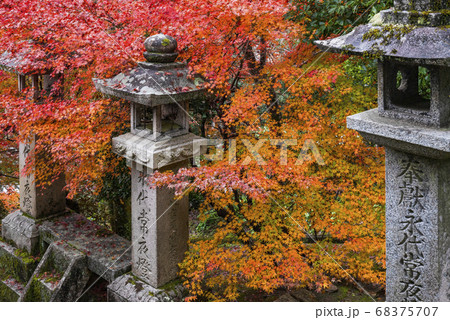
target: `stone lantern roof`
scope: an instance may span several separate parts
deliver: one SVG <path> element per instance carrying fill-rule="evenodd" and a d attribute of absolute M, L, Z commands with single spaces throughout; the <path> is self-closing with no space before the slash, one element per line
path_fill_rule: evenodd
<path fill-rule="evenodd" d="M 4 70 L 11 73 L 15 73 L 18 77 L 18 88 L 20 92 L 25 89 L 27 85 L 26 80 L 27 76 L 31 78 L 32 85 L 35 89 L 39 87 L 38 82 L 40 77 L 42 78 L 44 90 L 48 93 L 50 93 L 51 87 L 55 80 L 60 75 L 52 76 L 52 70 L 44 67 L 37 67 L 33 65 L 33 62 L 45 62 L 48 56 L 40 59 L 33 59 L 26 56 L 31 52 L 31 50 L 32 40 L 18 42 L 23 49 L 22 51 L 17 52 L 5 51 L 0 54 L 0 70 Z M 34 99 L 36 100 L 40 95 L 38 90 L 34 90 Z"/>
<path fill-rule="evenodd" d="M 44 62 L 47 60 L 48 56 L 38 59 L 31 59 L 26 56 L 32 51 L 33 40 L 25 40 L 17 42 L 17 46 L 21 48 L 21 51 L 17 52 L 5 51 L 0 54 L 0 69 L 13 73 L 26 76 L 31 75 L 42 75 L 51 73 L 50 69 L 43 68 L 39 68 L 32 66 L 32 62 Z M 41 44 L 44 48 L 46 46 Z"/>
<path fill-rule="evenodd" d="M 93 79 L 96 88 L 102 93 L 151 107 L 175 102 L 180 102 L 191 100 L 204 90 L 204 81 L 198 78 L 192 80 L 188 78 L 189 69 L 185 63 L 174 62 L 178 55 L 177 48 L 177 43 L 175 39 L 169 36 L 160 34 L 149 37 L 144 43 L 146 52 L 144 52 L 145 62 L 138 62 L 138 67 L 123 73 L 121 73 L 110 79 Z"/>
<path fill-rule="evenodd" d="M 338 53 L 342 52 L 356 55 L 369 54 L 381 55 L 396 58 L 403 58 L 415 63 L 422 64 L 446 66 L 450 66 L 450 31 L 448 27 L 450 23 L 450 2 L 438 0 L 395 0 L 393 9 L 382 11 L 372 19 L 369 24 L 356 27 L 353 31 L 346 35 L 333 39 L 328 40 L 316 41 L 317 46 L 328 51 Z"/>
<path fill-rule="evenodd" d="M 2 69 L 6 71 L 24 75 L 27 73 L 23 72 L 23 70 L 26 66 L 27 65 L 26 61 L 24 61 L 23 57 L 19 55 L 14 56 L 13 54 L 7 51 L 0 54 L 0 69 Z"/>

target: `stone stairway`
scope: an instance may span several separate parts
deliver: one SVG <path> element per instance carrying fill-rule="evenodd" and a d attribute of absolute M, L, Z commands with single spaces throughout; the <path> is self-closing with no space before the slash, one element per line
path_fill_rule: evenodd
<path fill-rule="evenodd" d="M 39 258 L 31 256 L 25 251 L 17 248 L 10 244 L 0 239 L 0 301 L 5 302 L 12 302 L 17 301 L 23 293 L 25 286 L 33 273 L 39 261 Z"/>
<path fill-rule="evenodd" d="M 128 272 L 131 270 L 131 257 L 130 242 L 113 233 L 101 228 L 93 222 L 78 214 L 73 213 L 68 215 L 64 215 L 51 220 L 43 222 L 40 226 L 41 248 L 53 243 L 62 241 L 66 242 L 86 255 L 89 270 L 109 282 L 111 282 L 119 276 Z"/>
<path fill-rule="evenodd" d="M 2 233 L 6 238 L 0 238 L 0 302 L 29 301 L 74 301 L 78 299 L 88 283 L 90 279 L 96 282 L 99 277 L 108 283 L 131 270 L 131 261 L 130 242 L 102 228 L 93 222 L 76 213 L 68 213 L 43 221 L 36 221 L 31 229 L 29 220 L 33 220 L 17 211 L 11 214 L 2 221 Z M 29 250 L 33 251 L 33 256 L 29 254 Z M 26 239 L 33 239 L 32 243 Z M 29 230 L 33 231 L 30 237 Z"/>
<path fill-rule="evenodd" d="M 45 302 L 54 301 L 75 301 L 83 291 L 89 279 L 90 273 L 87 267 L 87 256 L 66 242 L 55 242 L 50 245 L 25 288 L 24 292 L 18 301 L 41 301 Z"/>

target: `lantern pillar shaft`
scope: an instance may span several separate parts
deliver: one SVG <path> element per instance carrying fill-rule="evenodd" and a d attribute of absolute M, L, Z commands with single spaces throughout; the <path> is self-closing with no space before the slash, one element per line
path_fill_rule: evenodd
<path fill-rule="evenodd" d="M 132 241 L 133 245 L 132 252 L 132 270 L 134 275 L 156 288 L 160 287 L 176 278 L 179 270 L 178 265 L 183 259 L 187 250 L 188 236 L 188 218 L 189 202 L 186 196 L 180 199 L 175 199 L 175 194 L 173 190 L 166 187 L 150 188 L 147 182 L 147 175 L 153 173 L 151 169 L 144 167 L 139 171 L 134 161 L 132 167 Z M 184 161 L 158 171 L 171 170 L 175 171 L 180 168 L 189 166 L 189 161 Z"/>
<path fill-rule="evenodd" d="M 386 295 L 387 301 L 450 301 L 450 265 L 449 261 L 450 253 L 450 238 L 446 235 L 450 234 L 450 160 L 437 160 L 400 151 L 387 147 L 386 152 Z"/>

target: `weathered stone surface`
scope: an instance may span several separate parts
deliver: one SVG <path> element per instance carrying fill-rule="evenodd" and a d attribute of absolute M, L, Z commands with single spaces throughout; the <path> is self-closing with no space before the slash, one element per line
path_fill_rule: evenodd
<path fill-rule="evenodd" d="M 30 256 L 25 252 L 17 249 L 10 245 L 4 242 L 0 241 L 0 278 L 2 277 L 2 273 L 6 273 L 23 283 L 27 283 L 34 271 L 37 265 L 37 259 Z"/>
<path fill-rule="evenodd" d="M 436 12 L 423 12 L 417 11 L 413 12 L 409 11 L 384 10 L 379 13 L 382 23 L 389 24 L 415 25 L 422 26 L 428 26 L 433 27 L 440 26 L 444 26 L 449 24 L 450 16 L 448 13 Z"/>
<path fill-rule="evenodd" d="M 84 240 L 80 240 L 78 239 L 70 241 L 69 243 L 83 252 L 87 252 L 87 261 L 89 270 L 100 276 L 107 281 L 111 282 L 119 276 L 131 270 L 131 261 L 130 257 L 131 245 L 128 241 L 115 234 L 113 234 L 106 238 L 91 239 L 94 241 L 88 243 Z"/>
<path fill-rule="evenodd" d="M 131 104 L 131 133 L 139 137 L 154 141 L 160 141 L 188 134 L 189 130 L 189 106 L 188 102 L 182 102 L 180 105 L 172 104 L 157 106 L 153 108 L 146 106 L 134 103 Z"/>
<path fill-rule="evenodd" d="M 325 289 L 325 292 L 332 293 L 337 292 L 339 290 L 337 286 L 332 283 L 331 283 L 328 288 Z"/>
<path fill-rule="evenodd" d="M 24 215 L 18 210 L 5 217 L 2 221 L 2 237 L 13 242 L 17 248 L 25 250 L 29 253 L 33 255 L 39 252 L 39 235 L 38 226 L 36 223 L 36 221 Z"/>
<path fill-rule="evenodd" d="M 420 96 L 418 87 L 419 81 L 419 65 L 401 63 L 393 60 L 386 59 L 378 62 L 378 108 L 380 115 L 391 118 L 407 120 L 426 125 L 445 128 L 450 122 L 450 98 L 448 94 L 448 89 L 450 85 L 450 68 L 446 67 L 428 66 L 422 66 L 428 69 L 430 77 L 430 85 L 431 95 L 430 99 L 426 99 Z M 397 88 L 398 72 L 403 76 L 400 84 Z"/>
<path fill-rule="evenodd" d="M 133 274 L 157 288 L 176 278 L 178 271 L 178 264 L 182 261 L 187 250 L 188 234 L 188 214 L 189 204 L 187 196 L 177 201 L 173 190 L 166 188 L 150 189 L 145 179 L 146 175 L 150 173 L 144 167 L 142 171 L 137 170 L 135 162 L 132 166 L 132 241 L 134 245 L 132 250 Z M 176 171 L 180 167 L 188 166 L 186 162 L 182 162 L 176 167 L 165 168 Z"/>
<path fill-rule="evenodd" d="M 173 37 L 162 34 L 158 34 L 147 38 L 144 43 L 144 47 L 148 51 L 144 52 L 144 56 L 147 60 L 149 62 L 170 63 L 175 61 L 178 55 L 177 51 L 177 41 Z"/>
<path fill-rule="evenodd" d="M 162 53 L 172 53 L 176 51 L 177 49 L 177 40 L 172 37 L 167 35 L 161 34 L 157 34 L 147 38 L 144 42 L 144 46 L 147 51 L 147 52 Z"/>
<path fill-rule="evenodd" d="M 317 298 L 315 294 L 312 292 L 304 288 L 302 288 L 290 292 L 290 295 L 296 299 L 296 301 L 303 302 L 317 302 Z M 336 290 L 337 292 L 337 288 L 336 286 Z"/>
<path fill-rule="evenodd" d="M 141 63 L 141 66 L 127 72 L 118 75 L 110 79 L 103 80 L 99 79 L 93 79 L 96 88 L 102 93 L 113 96 L 144 105 L 151 106 L 174 103 L 180 103 L 194 98 L 204 91 L 202 86 L 203 80 L 195 78 L 193 82 L 187 78 L 189 71 L 185 64 L 179 63 L 168 64 L 172 67 L 169 70 L 167 64 L 155 63 Z"/>
<path fill-rule="evenodd" d="M 27 67 L 27 62 L 30 62 L 24 60 L 22 55 L 14 55 L 10 52 L 6 51 L 0 55 L 0 69 L 2 69 L 9 72 L 12 72 L 20 74 L 24 74 L 23 69 Z"/>
<path fill-rule="evenodd" d="M 0 278 L 0 302 L 17 302 L 20 297 L 23 293 L 24 289 L 24 287 L 20 282 L 16 280 L 12 277 L 7 277 L 9 278 L 3 279 Z"/>
<path fill-rule="evenodd" d="M 36 263 L 33 259 L 28 259 L 21 253 L 16 252 L 15 248 L 8 244 L 0 242 L 0 267 L 4 267 L 2 263 L 4 256 L 8 257 L 8 266 L 6 270 L 6 279 L 10 285 L 18 281 L 27 282 L 34 270 L 34 278 L 29 285 L 27 301 L 72 301 L 79 290 L 73 286 L 74 281 L 69 280 L 75 278 L 80 287 L 85 280 L 86 274 L 79 270 L 85 270 L 83 266 L 109 282 L 121 275 L 131 270 L 131 243 L 124 239 L 102 228 L 78 214 L 70 214 L 53 218 L 45 221 L 39 226 L 31 219 L 17 211 L 3 220 L 3 227 L 6 235 L 13 235 L 16 242 L 29 244 L 31 238 L 36 252 L 39 251 L 39 234 L 42 242 L 41 247 L 43 251 L 49 246 L 46 252 L 46 264 L 41 260 L 39 270 L 35 269 Z M 68 284 L 57 282 L 47 282 L 38 276 L 52 268 L 48 265 L 58 266 L 67 269 L 58 271 L 64 276 L 61 281 L 67 278 Z M 0 287 L 0 299 L 11 301 L 12 295 L 16 302 L 15 288 L 9 288 L 4 282 Z M 62 253 L 59 243 L 65 243 L 65 248 Z M 73 261 L 73 268 L 68 265 L 67 261 Z M 69 267 L 74 270 L 68 272 Z"/>
<path fill-rule="evenodd" d="M 177 282 L 167 286 L 167 288 L 156 289 L 138 278 L 132 274 L 127 274 L 118 278 L 108 286 L 108 302 L 171 302 L 182 301 L 186 295 L 186 291 L 182 285 Z"/>
<path fill-rule="evenodd" d="M 397 151 L 386 147 L 386 257 L 387 261 L 386 292 L 388 301 L 450 301 L 450 236 L 450 200 L 448 196 L 450 189 L 450 160 L 435 160 Z"/>
<path fill-rule="evenodd" d="M 62 175 L 50 184 L 43 187 L 39 186 L 39 181 L 36 181 L 33 173 L 31 173 L 25 177 L 22 173 L 20 176 L 20 208 L 23 212 L 36 219 L 40 219 L 57 214 L 63 213 L 66 208 L 64 186 L 65 188 L 65 177 Z M 19 143 L 19 171 L 23 173 L 28 157 L 35 157 L 35 137 L 33 136 L 28 143 Z"/>
<path fill-rule="evenodd" d="M 64 242 L 54 242 L 49 247 L 35 271 L 31 279 L 25 288 L 23 296 L 20 300 L 23 301 L 74 301 L 79 297 L 86 285 L 89 279 L 89 272 L 87 266 L 87 262 L 86 255 Z M 45 277 L 45 272 L 62 276 L 54 279 L 49 279 Z"/>
<path fill-rule="evenodd" d="M 300 302 L 297 300 L 292 296 L 288 293 L 287 293 L 281 296 L 276 300 L 274 301 L 277 302 Z"/>
<path fill-rule="evenodd" d="M 424 11 L 431 11 L 436 10 L 445 9 L 449 7 L 449 2 L 446 0 L 394 0 L 394 8 L 398 10 Z"/>
<path fill-rule="evenodd" d="M 102 93 L 120 98 L 143 105 L 151 107 L 174 103 L 179 103 L 190 100 L 198 96 L 205 91 L 204 84 L 204 80 L 200 78 L 188 79 L 189 71 L 186 64 L 172 62 L 177 58 L 176 47 L 177 45 L 176 40 L 169 36 L 159 34 L 148 38 L 144 45 L 147 51 L 143 54 L 148 62 L 139 62 L 137 68 L 133 69 L 109 79 L 93 79 L 96 88 Z"/>
<path fill-rule="evenodd" d="M 40 228 L 40 232 L 43 244 L 42 248 L 56 241 L 64 241 L 87 255 L 87 263 L 89 270 L 111 283 L 117 277 L 131 270 L 131 242 L 115 234 L 108 232 L 79 214 L 73 213 L 43 222 Z"/>
<path fill-rule="evenodd" d="M 450 199 L 448 195 L 450 188 L 450 128 L 434 128 L 404 120 L 398 120 L 380 116 L 376 110 L 370 110 L 347 118 L 348 127 L 357 130 L 368 140 L 386 147 L 386 255 L 387 262 L 386 291 L 388 301 L 450 301 L 450 266 L 449 262 L 450 252 L 449 234 L 450 224 Z"/>
<path fill-rule="evenodd" d="M 153 141 L 151 136 L 139 134 L 127 133 L 113 139 L 113 151 L 117 154 L 125 158 L 152 169 L 160 169 L 164 167 L 169 166 L 193 157 L 195 149 L 194 141 L 205 140 L 191 133 L 172 138 L 170 137 L 157 141 Z"/>
<path fill-rule="evenodd" d="M 406 152 L 438 159 L 443 159 L 450 158 L 450 128 L 433 128 L 427 126 L 380 116 L 378 110 L 374 109 L 351 116 L 347 118 L 347 127 L 359 131 L 363 137 L 374 143 Z"/>
<path fill-rule="evenodd" d="M 160 53 L 148 52 L 144 52 L 144 56 L 148 62 L 155 63 L 170 63 L 175 61 L 178 56 L 178 52 L 170 53 Z"/>
<path fill-rule="evenodd" d="M 357 55 L 367 53 L 376 55 L 378 58 L 381 54 L 387 57 L 396 58 L 405 58 L 411 63 L 446 66 L 450 65 L 450 34 L 450 30 L 446 28 L 420 27 L 416 27 L 408 32 L 403 31 L 401 26 L 393 27 L 393 34 L 398 35 L 400 37 L 387 35 L 382 26 L 362 25 L 357 27 L 351 32 L 346 35 L 337 38 L 314 42 L 317 46 L 324 50 L 340 53 L 343 52 Z M 380 30 L 381 36 L 374 39 L 362 39 L 366 34 L 370 34 L 374 30 Z"/>

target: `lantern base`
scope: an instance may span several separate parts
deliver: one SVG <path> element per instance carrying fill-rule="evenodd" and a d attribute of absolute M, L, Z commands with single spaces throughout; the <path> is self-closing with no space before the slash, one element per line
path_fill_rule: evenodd
<path fill-rule="evenodd" d="M 186 291 L 179 280 L 175 280 L 166 285 L 161 288 L 154 288 L 131 273 L 129 273 L 116 278 L 108 287 L 108 302 L 163 302 L 182 301 L 186 295 Z"/>

